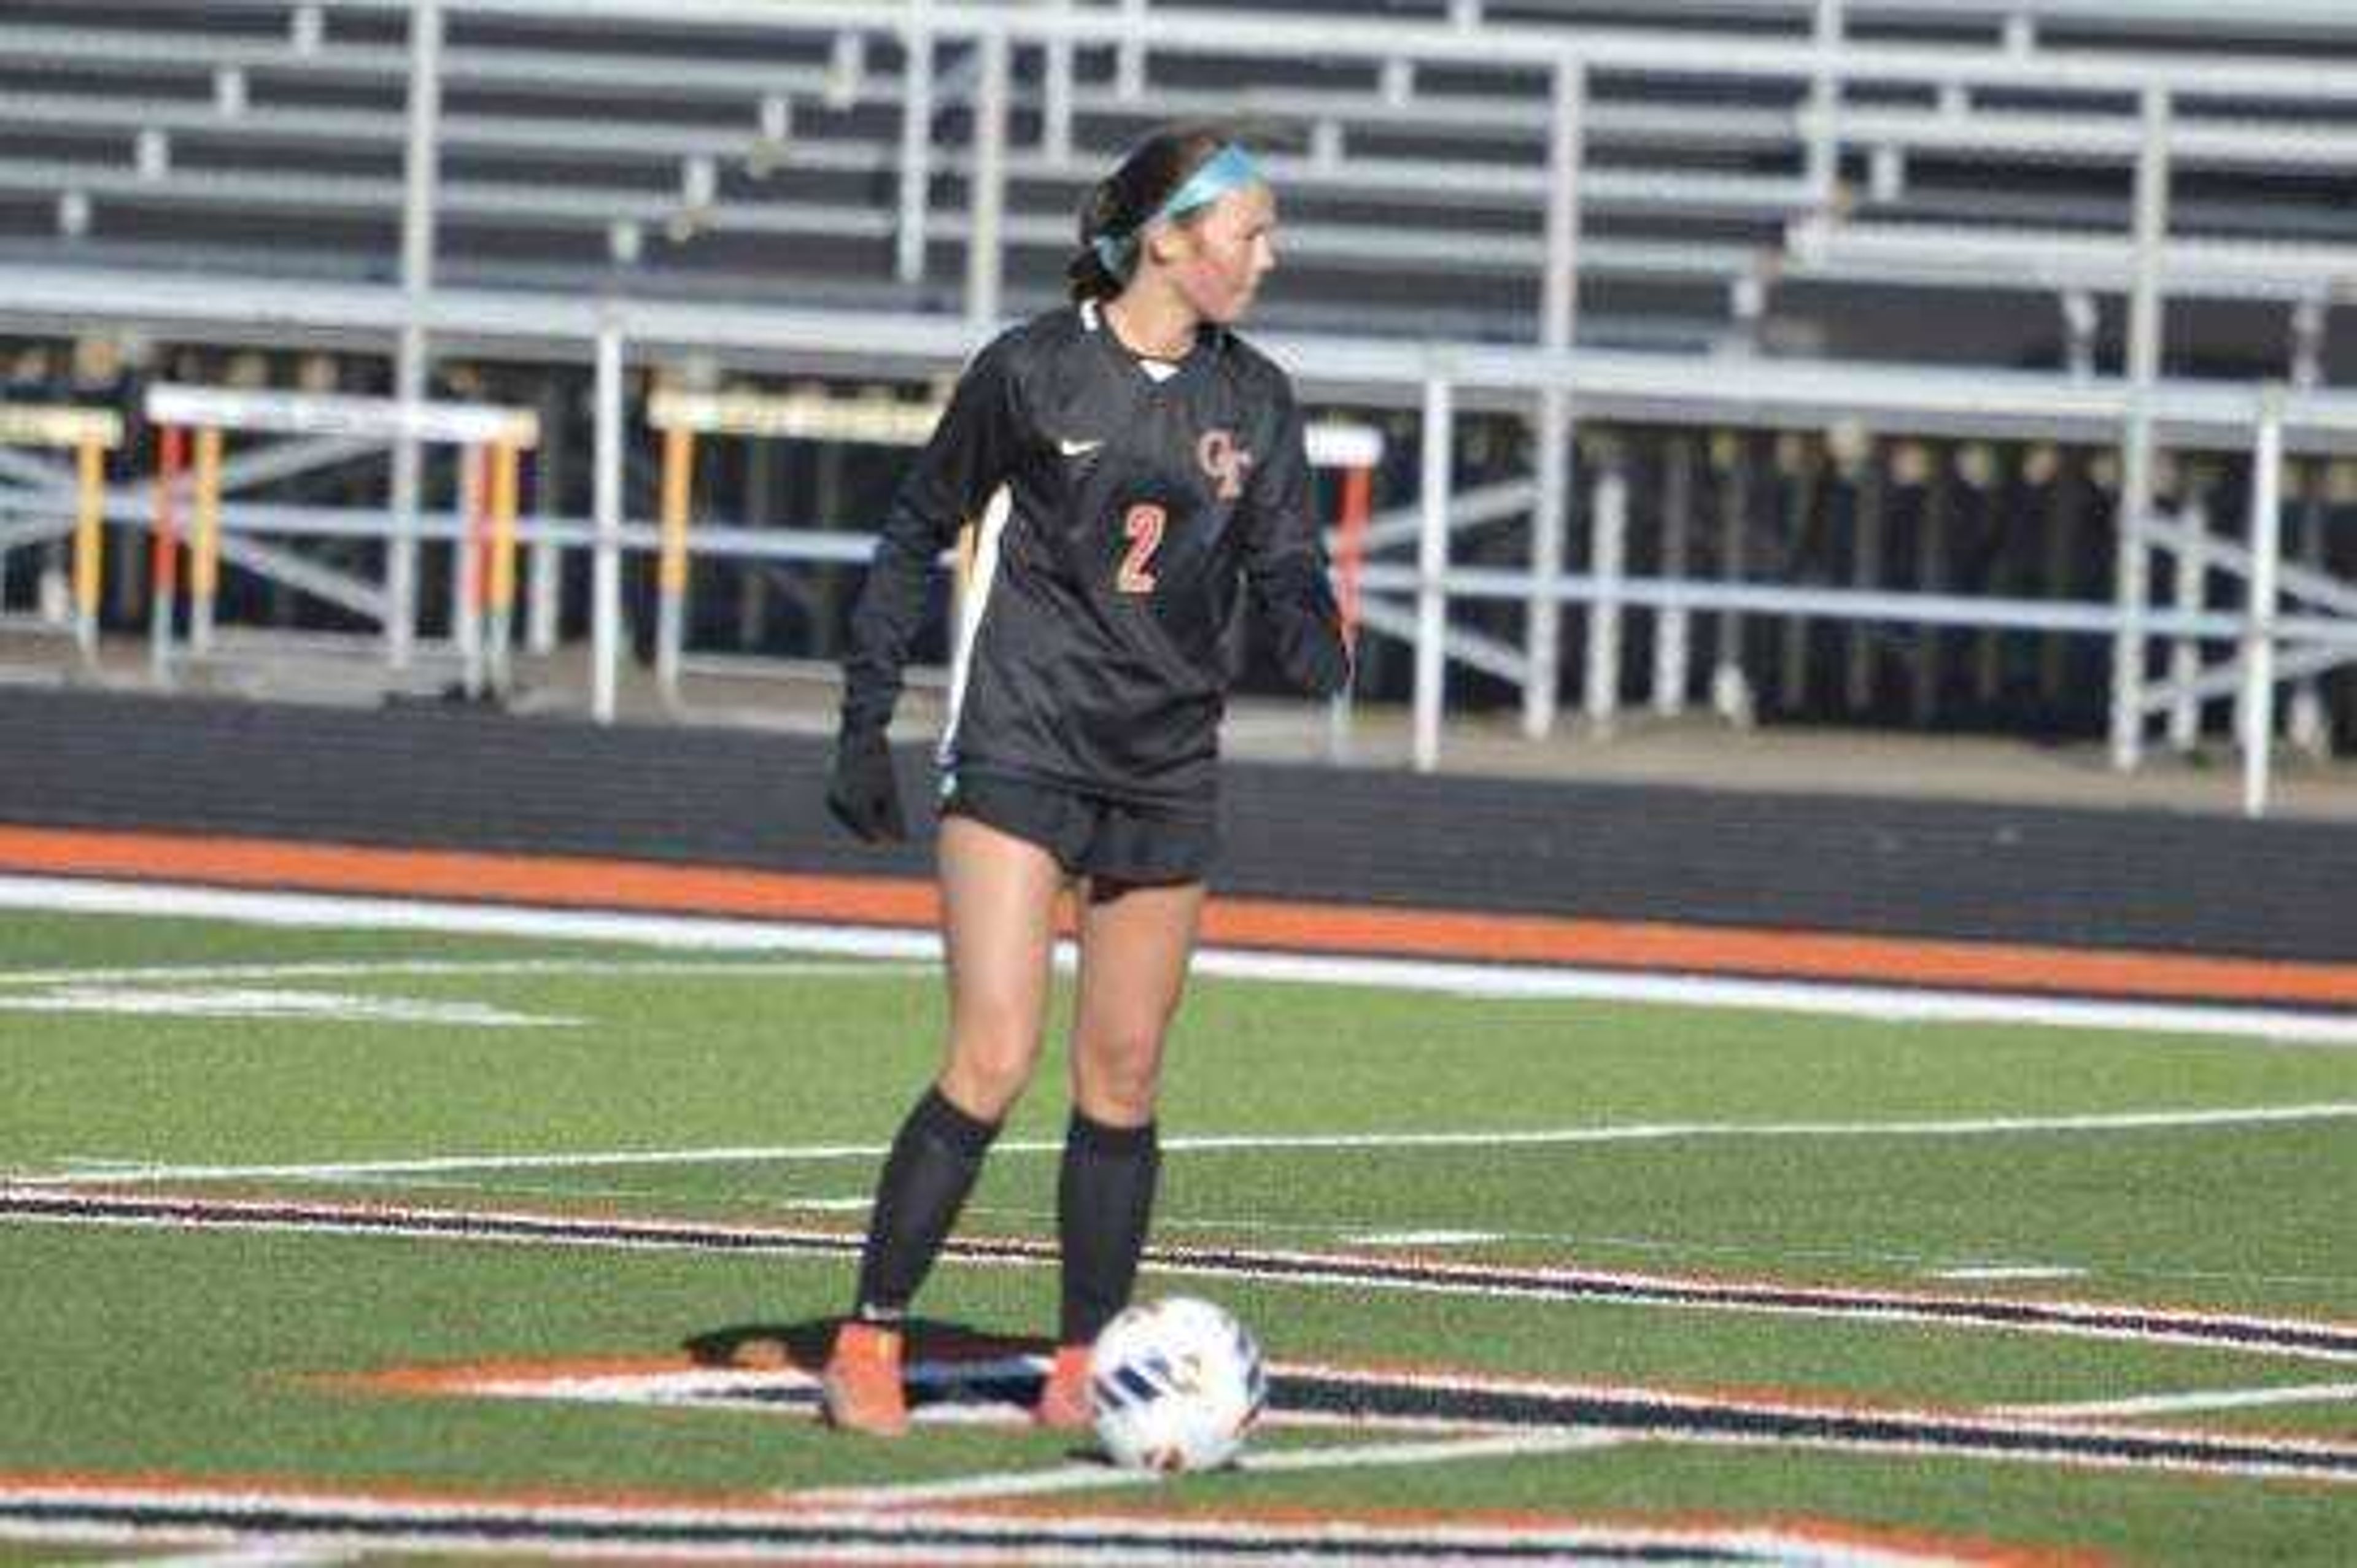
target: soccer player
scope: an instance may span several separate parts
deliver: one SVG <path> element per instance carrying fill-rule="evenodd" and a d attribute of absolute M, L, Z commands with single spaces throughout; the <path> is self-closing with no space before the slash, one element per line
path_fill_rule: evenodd
<path fill-rule="evenodd" d="M 1314 521 L 1301 419 L 1286 373 L 1232 332 L 1275 262 L 1275 201 L 1249 152 L 1214 127 L 1172 127 L 1141 142 L 1083 202 L 1069 304 L 1007 331 L 975 357 L 888 510 L 852 625 L 829 808 L 864 840 L 899 839 L 905 831 L 885 735 L 936 558 L 969 527 L 942 767 L 938 862 L 951 1013 L 944 1065 L 904 1120 L 880 1174 L 850 1318 L 839 1328 L 823 1380 L 823 1414 L 839 1427 L 888 1435 L 906 1430 L 901 1324 L 976 1178 L 986 1151 L 1039 1060 L 1059 896 L 1075 887 L 1080 964 L 1070 1063 L 1071 1105 L 1057 1199 L 1063 1282 L 1057 1351 L 1036 1414 L 1051 1428 L 1087 1424 L 1087 1354 L 1101 1327 L 1129 1300 L 1157 1181 L 1156 1107 L 1166 1031 L 1179 1000 L 1216 845 L 1216 740 L 1227 677 L 1222 636 L 1243 596 L 1265 620 L 1286 679 L 1316 695 L 1339 692 L 1351 669 Z"/>

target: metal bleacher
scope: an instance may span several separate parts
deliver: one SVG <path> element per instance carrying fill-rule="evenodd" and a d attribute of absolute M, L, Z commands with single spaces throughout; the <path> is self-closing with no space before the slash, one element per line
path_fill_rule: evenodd
<path fill-rule="evenodd" d="M 2243 635 L 2220 594 L 2153 606 L 2144 564 L 2190 508 L 2161 507 L 2175 473 L 2155 453 L 2207 454 L 2211 483 L 2233 489 L 2268 418 L 2292 458 L 2329 466 L 2357 447 L 2335 313 L 2357 289 L 2357 11 L 2328 0 L 1393 0 L 1165 5 L 1149 0 L 13 0 L 0 5 L 0 332 L 23 342 L 120 332 L 140 342 L 327 349 L 392 365 L 393 389 L 419 396 L 460 359 L 566 368 L 608 354 L 690 374 L 909 377 L 941 372 L 996 325 L 1060 294 L 1074 210 L 1089 181 L 1146 125 L 1216 116 L 1247 126 L 1284 201 L 1282 283 L 1261 317 L 1314 395 L 1389 419 L 1398 438 L 1378 541 L 1517 523 L 1519 543 L 1453 564 L 1375 560 L 1373 628 L 1414 651 L 1420 709 L 1458 664 L 1520 685 L 1534 734 L 1552 722 L 1555 690 L 1576 665 L 1598 709 L 1598 478 L 1634 483 L 1644 580 L 1610 588 L 1665 638 L 1678 617 L 1860 617 L 2114 639 L 2114 752 L 2134 761 L 2150 699 L 2138 655 L 2156 627 L 2213 646 Z M 2032 443 L 2119 450 L 2111 506 L 2153 528 L 2125 551 L 2110 603 L 1964 607 L 1970 584 L 1874 580 L 1845 558 L 1844 601 L 1823 575 L 1761 581 L 1732 535 L 1673 558 L 1673 458 L 1650 430 L 1707 441 L 1705 486 L 1729 486 L 1726 440 L 1747 433 L 1867 437 L 1865 464 L 1889 470 L 1889 440 Z M 2313 476 L 2297 541 L 2312 590 L 2294 630 L 2311 682 L 2357 651 L 2335 582 L 2334 479 Z M 1435 449 L 1414 432 L 1494 416 L 1527 423 L 1526 474 L 1424 478 Z M 561 495 L 537 519 L 548 540 L 576 544 L 590 525 Z M 1855 489 L 1857 440 L 1804 457 Z M 1451 606 L 1526 605 L 1511 632 Z M 629 548 L 641 547 L 626 499 L 601 503 Z M 1781 448 L 1756 477 L 1761 494 L 1792 477 Z M 1579 614 L 1589 641 L 1566 651 L 1558 619 Z M 135 526 L 144 503 L 126 489 L 109 518 Z M 792 540 L 754 542 L 756 557 L 791 562 Z M 391 510 L 417 511 L 415 469 Z"/>
<path fill-rule="evenodd" d="M 1811 350 L 1846 353 L 1842 290 L 2122 288 L 2130 274 L 2128 182 L 2144 140 L 2136 94 L 2157 82 L 2172 93 L 2171 300 L 2327 298 L 2357 272 L 2348 186 L 2357 136 L 2357 18 L 2324 5 L 2253 6 L 2196 50 L 2151 5 L 1719 3 L 1443 5 L 1232 7 L 1183 42 L 1141 47 L 1077 32 L 1016 63 L 1001 227 L 1010 310 L 1053 294 L 1080 190 L 1138 128 L 1161 117 L 1230 116 L 1265 125 L 1287 199 L 1286 259 L 1303 276 L 1269 306 L 1281 325 L 1505 339 L 1537 336 L 1550 175 L 1550 48 L 1568 44 L 1588 63 L 1578 199 L 1583 336 L 1594 341 L 1704 347 L 1760 316 Z M 597 5 L 451 5 L 441 65 L 436 276 L 522 287 L 937 308 L 957 282 L 974 149 L 955 123 L 971 98 L 977 48 L 950 29 L 964 6 Z M 191 257 L 253 276 L 384 279 L 397 264 L 412 56 L 404 5 L 231 2 L 203 5 L 13 5 L 0 9 L 0 208 L 9 257 L 180 267 Z M 1180 7 L 1004 6 L 1017 19 L 1131 19 L 1135 37 Z M 933 109 L 921 202 L 902 191 L 912 94 Z M 929 81 L 911 82 L 902 27 L 930 14 L 944 34 Z M 2056 347 L 2060 314 L 2003 346 L 2015 364 Z M 939 258 L 911 259 L 911 206 Z M 1873 347 L 1905 355 L 1878 322 Z"/>

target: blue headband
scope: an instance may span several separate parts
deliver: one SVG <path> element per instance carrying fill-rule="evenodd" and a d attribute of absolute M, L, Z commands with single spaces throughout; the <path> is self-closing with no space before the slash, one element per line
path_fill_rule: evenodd
<path fill-rule="evenodd" d="M 1106 270 L 1117 279 L 1126 280 L 1135 264 L 1140 236 L 1155 223 L 1173 220 L 1209 206 L 1231 191 L 1262 181 L 1264 177 L 1252 156 L 1240 144 L 1229 143 L 1195 169 L 1151 215 L 1123 234 L 1101 234 L 1092 242 L 1094 252 Z"/>

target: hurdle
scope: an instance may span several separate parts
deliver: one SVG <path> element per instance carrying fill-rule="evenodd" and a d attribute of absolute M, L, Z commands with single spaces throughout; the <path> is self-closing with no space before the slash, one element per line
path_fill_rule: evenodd
<path fill-rule="evenodd" d="M 105 454 L 120 446 L 124 434 L 122 418 L 114 411 L 62 405 L 0 405 L 0 446 L 71 447 L 75 454 L 76 492 L 74 517 L 70 526 L 41 521 L 0 529 L 0 552 L 70 533 L 71 540 L 73 632 L 85 668 L 94 668 L 97 660 L 99 603 L 104 553 Z"/>
<path fill-rule="evenodd" d="M 649 399 L 647 422 L 662 435 L 657 586 L 656 673 L 662 700 L 677 708 L 690 580 L 693 475 L 697 441 L 707 436 L 846 442 L 912 447 L 928 441 L 945 406 L 938 401 L 901 399 L 882 392 L 846 398 L 810 388 L 772 394 L 742 390 L 703 392 L 662 387 Z"/>
<path fill-rule="evenodd" d="M 521 453 L 538 446 L 540 420 L 534 411 L 475 403 L 424 403 L 344 395 L 159 383 L 148 389 L 144 404 L 156 441 L 150 643 L 152 670 L 159 683 L 170 681 L 178 604 L 178 561 L 184 546 L 178 505 L 184 489 L 189 499 L 190 524 L 187 539 L 190 653 L 200 657 L 212 652 L 222 541 L 223 445 L 227 433 L 290 437 L 342 437 L 389 445 L 404 439 L 457 446 L 461 454 L 457 514 L 449 530 L 457 551 L 451 625 L 469 697 L 510 689 Z M 388 628 L 413 616 L 413 606 L 380 602 L 371 596 L 346 607 L 377 608 Z M 188 438 L 194 433 L 192 474 Z"/>
<path fill-rule="evenodd" d="M 649 399 L 648 424 L 663 435 L 660 490 L 656 677 L 665 703 L 677 706 L 688 588 L 694 463 L 697 438 L 708 435 L 841 441 L 915 447 L 929 439 L 945 406 L 939 402 L 906 400 L 881 393 L 845 398 L 807 389 L 775 395 L 737 390 L 713 392 L 660 389 Z M 1332 544 L 1337 596 L 1346 632 L 1355 644 L 1358 624 L 1359 582 L 1372 507 L 1373 474 L 1385 451 L 1383 433 L 1374 427 L 1341 421 L 1323 421 L 1304 429 L 1311 467 L 1343 471 Z M 1345 692 L 1332 704 L 1332 745 L 1339 752 L 1348 740 L 1351 698 Z"/>

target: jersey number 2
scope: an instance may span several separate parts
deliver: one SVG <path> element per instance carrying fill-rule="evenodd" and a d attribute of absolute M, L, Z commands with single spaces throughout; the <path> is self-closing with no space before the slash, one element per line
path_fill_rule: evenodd
<path fill-rule="evenodd" d="M 1168 522 L 1165 508 L 1152 503 L 1138 503 L 1131 506 L 1125 517 L 1124 531 L 1129 544 L 1116 575 L 1116 588 L 1124 594 L 1149 595 L 1156 587 L 1157 578 L 1147 567 L 1161 541 Z"/>

